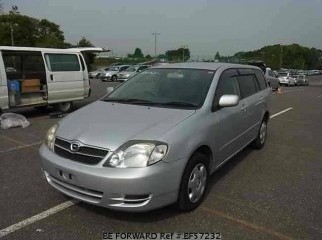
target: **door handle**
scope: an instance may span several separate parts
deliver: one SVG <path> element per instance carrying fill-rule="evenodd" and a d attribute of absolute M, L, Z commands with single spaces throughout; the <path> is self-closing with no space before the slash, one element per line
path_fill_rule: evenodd
<path fill-rule="evenodd" d="M 264 97 L 262 96 L 260 96 L 259 100 L 263 100 Z"/>
<path fill-rule="evenodd" d="M 247 110 L 247 106 L 245 105 L 244 104 L 241 108 L 241 111 L 246 111 Z"/>
<path fill-rule="evenodd" d="M 50 74 L 50 80 L 53 81 L 53 74 Z"/>

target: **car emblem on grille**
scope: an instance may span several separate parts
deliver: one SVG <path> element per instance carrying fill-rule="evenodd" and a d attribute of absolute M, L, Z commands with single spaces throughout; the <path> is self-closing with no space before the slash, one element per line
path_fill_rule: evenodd
<path fill-rule="evenodd" d="M 76 142 L 73 142 L 72 144 L 71 142 L 70 149 L 72 152 L 78 152 L 80 149 L 80 144 Z"/>

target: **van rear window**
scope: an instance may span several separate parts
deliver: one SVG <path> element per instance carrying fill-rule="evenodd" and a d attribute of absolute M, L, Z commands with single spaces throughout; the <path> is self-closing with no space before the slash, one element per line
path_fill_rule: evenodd
<path fill-rule="evenodd" d="M 80 71 L 80 67 L 79 60 L 76 54 L 45 54 L 45 57 L 47 65 L 50 71 L 54 72 L 67 71 Z"/>

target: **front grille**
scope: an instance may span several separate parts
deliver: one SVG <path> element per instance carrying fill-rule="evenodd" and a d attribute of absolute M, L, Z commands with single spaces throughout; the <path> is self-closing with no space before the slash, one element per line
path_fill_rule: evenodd
<path fill-rule="evenodd" d="M 60 138 L 56 138 L 55 141 L 55 145 L 54 150 L 56 154 L 64 158 L 74 161 L 92 165 L 98 164 L 108 153 L 109 152 L 108 150 L 90 146 L 79 143 L 79 149 L 76 151 L 71 151 L 71 144 L 76 142 L 74 141 L 68 141 Z"/>

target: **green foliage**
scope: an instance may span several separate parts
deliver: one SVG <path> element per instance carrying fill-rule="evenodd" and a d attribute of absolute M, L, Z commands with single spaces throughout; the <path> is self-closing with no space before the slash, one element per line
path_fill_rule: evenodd
<path fill-rule="evenodd" d="M 221 57 L 218 51 L 217 51 L 215 55 L 215 60 L 220 60 L 221 58 Z"/>
<path fill-rule="evenodd" d="M 88 40 L 84 37 L 83 36 L 79 42 L 78 42 L 76 46 L 79 47 L 94 47 L 94 45 Z"/>
<path fill-rule="evenodd" d="M 14 7 L 8 14 L 4 14 L 0 15 L 0 45 L 11 46 L 11 30 L 12 28 L 14 39 L 14 45 L 17 46 L 40 47 L 56 47 L 54 48 L 64 47 L 64 37 L 63 33 L 60 29 L 60 26 L 45 19 L 40 20 L 23 15 L 20 15 L 16 8 Z"/>
<path fill-rule="evenodd" d="M 170 61 L 188 61 L 186 60 L 190 59 L 190 52 L 189 48 L 180 48 L 176 50 L 170 50 L 166 51 L 166 58 Z"/>
<path fill-rule="evenodd" d="M 244 52 L 238 52 L 232 57 L 240 61 L 247 60 L 262 60 L 269 66 L 274 69 L 286 68 L 291 69 L 321 69 L 322 65 L 322 51 L 314 48 L 309 48 L 301 46 L 298 44 L 284 45 L 276 44 L 278 45 L 266 46 L 260 49 L 254 51 Z"/>
<path fill-rule="evenodd" d="M 144 57 L 144 56 L 141 49 L 140 48 L 136 48 L 134 52 L 134 54 L 128 54 L 128 58 L 141 59 L 145 58 Z"/>

